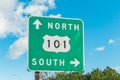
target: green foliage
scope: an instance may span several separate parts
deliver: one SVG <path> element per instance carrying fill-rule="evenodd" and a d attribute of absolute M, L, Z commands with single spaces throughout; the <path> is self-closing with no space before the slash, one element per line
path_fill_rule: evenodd
<path fill-rule="evenodd" d="M 49 80 L 120 80 L 120 74 L 118 73 L 113 69 L 109 67 L 106 67 L 103 71 L 98 68 L 97 69 L 93 69 L 90 73 L 86 73 L 86 74 L 79 72 L 72 72 L 66 73 L 68 72 L 57 73 L 57 74 L 54 78 L 50 77 Z"/>
<path fill-rule="evenodd" d="M 113 69 L 109 67 L 106 67 L 108 68 L 104 69 L 103 73 L 104 77 L 103 80 L 120 80 L 120 74 L 119 74 Z"/>

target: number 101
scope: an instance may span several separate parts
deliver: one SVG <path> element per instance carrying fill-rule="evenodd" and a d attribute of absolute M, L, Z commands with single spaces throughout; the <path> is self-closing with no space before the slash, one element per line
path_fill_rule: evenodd
<path fill-rule="evenodd" d="M 70 38 L 66 36 L 61 37 L 59 36 L 52 36 L 46 35 L 42 38 L 44 39 L 43 48 L 45 51 L 58 53 L 59 52 L 68 52 L 70 50 L 70 46 L 69 42 Z"/>
<path fill-rule="evenodd" d="M 51 44 L 51 40 L 47 40 L 48 42 L 48 48 L 49 48 L 52 46 L 50 45 L 54 45 L 55 48 L 59 48 L 61 45 L 62 43 L 63 45 L 63 47 L 66 48 L 66 41 L 64 39 L 64 42 L 63 40 L 61 44 L 59 40 L 54 40 L 53 43 L 54 44 Z"/>

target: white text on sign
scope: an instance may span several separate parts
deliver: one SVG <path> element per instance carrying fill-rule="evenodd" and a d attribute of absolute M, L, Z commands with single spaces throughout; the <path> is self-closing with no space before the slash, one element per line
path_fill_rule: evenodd
<path fill-rule="evenodd" d="M 62 23 L 58 23 L 48 22 L 48 29 L 52 29 L 61 30 L 70 30 L 79 31 L 80 30 L 79 26 L 80 28 L 79 24 L 72 24 L 68 23 L 70 24 Z"/>
<path fill-rule="evenodd" d="M 52 66 L 65 66 L 65 62 L 64 59 L 45 59 L 41 58 L 38 60 L 35 58 L 33 58 L 32 61 L 32 65 L 34 65 L 35 66 L 39 64 L 39 66 L 45 66 L 43 65 Z"/>

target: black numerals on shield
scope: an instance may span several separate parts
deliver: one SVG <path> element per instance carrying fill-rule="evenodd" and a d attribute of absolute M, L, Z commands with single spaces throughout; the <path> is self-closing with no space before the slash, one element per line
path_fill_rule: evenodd
<path fill-rule="evenodd" d="M 52 47 L 50 46 L 53 45 L 54 45 L 55 48 L 59 48 L 61 45 L 61 44 L 65 45 L 62 47 L 66 48 L 66 41 L 64 41 L 60 43 L 60 41 L 59 40 L 55 40 L 53 43 L 52 45 L 50 39 L 49 41 L 48 39 L 48 48 Z"/>
<path fill-rule="evenodd" d="M 50 49 L 50 40 L 48 40 L 48 46 Z"/>
<path fill-rule="evenodd" d="M 54 41 L 54 46 L 55 48 L 59 48 L 60 44 L 61 43 L 57 40 Z"/>

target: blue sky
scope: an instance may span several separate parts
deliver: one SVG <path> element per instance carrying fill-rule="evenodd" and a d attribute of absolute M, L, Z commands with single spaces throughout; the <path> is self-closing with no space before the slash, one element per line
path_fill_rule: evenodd
<path fill-rule="evenodd" d="M 120 0 L 22 0 L 16 1 L 18 0 L 13 0 L 9 1 L 5 0 L 4 1 L 0 0 L 0 52 L 0 80 L 29 80 L 33 80 L 34 78 L 34 72 L 28 72 L 27 69 L 27 51 L 26 53 L 27 47 L 27 21 L 28 15 L 47 16 L 52 16 L 70 18 L 79 18 L 83 19 L 84 23 L 85 53 L 85 72 L 89 72 L 94 68 L 98 68 L 103 69 L 107 66 L 109 66 L 115 69 L 119 72 L 120 72 L 120 24 Z"/>

